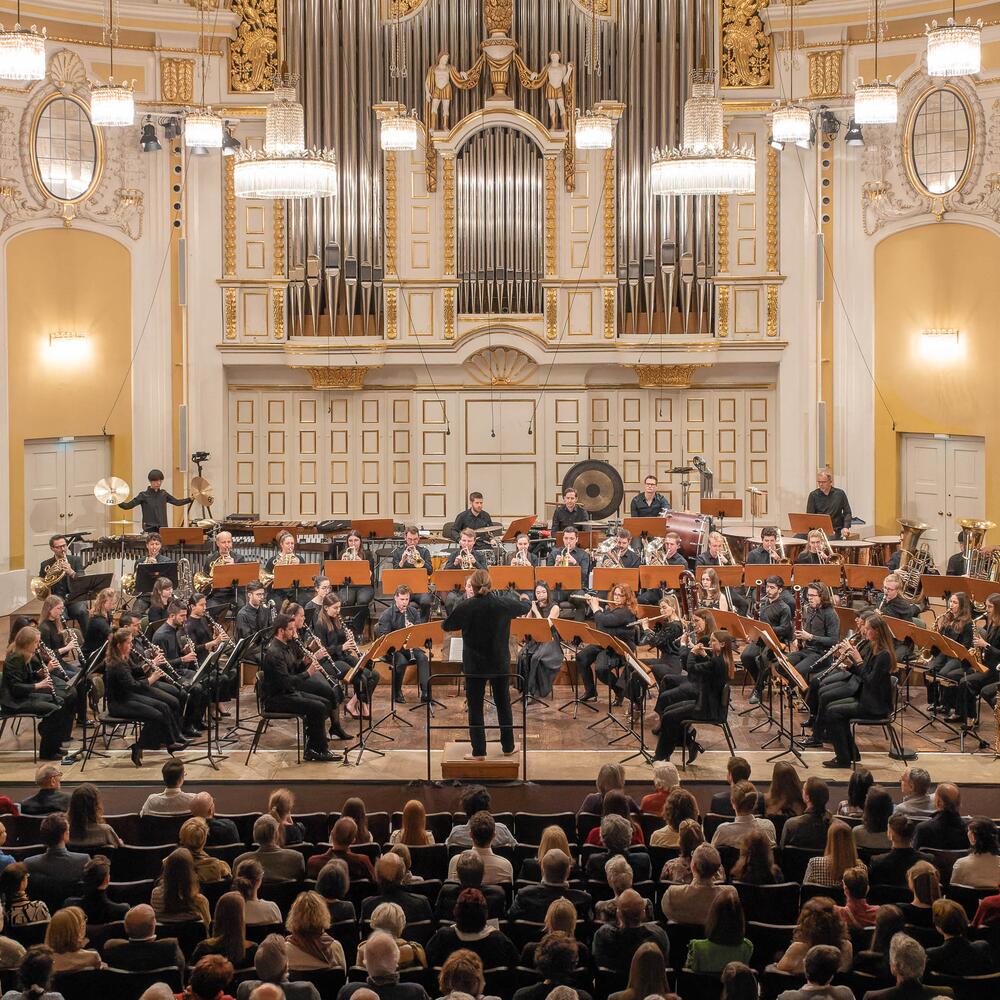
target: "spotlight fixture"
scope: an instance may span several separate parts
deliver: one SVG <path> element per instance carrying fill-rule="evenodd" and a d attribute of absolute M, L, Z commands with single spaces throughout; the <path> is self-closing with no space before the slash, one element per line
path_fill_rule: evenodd
<path fill-rule="evenodd" d="M 181 134 L 181 127 L 178 118 L 174 117 L 169 117 L 163 122 L 164 134 L 164 139 L 171 140 L 178 138 Z"/>
<path fill-rule="evenodd" d="M 853 116 L 849 122 L 844 138 L 845 142 L 848 146 L 864 146 L 864 140 L 861 126 L 857 124 Z"/>
<path fill-rule="evenodd" d="M 229 122 L 224 122 L 224 129 L 222 147 L 222 154 L 225 156 L 234 156 L 238 150 L 242 147 L 242 143 L 233 135 L 231 126 Z"/>
<path fill-rule="evenodd" d="M 768 142 L 770 147 L 780 152 L 784 149 L 785 144 L 782 140 L 775 139 L 773 132 L 769 133 Z"/>
<path fill-rule="evenodd" d="M 834 112 L 824 106 L 820 106 L 819 125 L 820 130 L 825 137 L 834 138 L 838 135 L 842 124 Z"/>
<path fill-rule="evenodd" d="M 145 121 L 142 126 L 142 132 L 139 140 L 142 151 L 147 153 L 160 151 L 162 148 L 158 140 L 156 132 L 156 127 L 153 123 L 150 116 L 147 116 Z"/>

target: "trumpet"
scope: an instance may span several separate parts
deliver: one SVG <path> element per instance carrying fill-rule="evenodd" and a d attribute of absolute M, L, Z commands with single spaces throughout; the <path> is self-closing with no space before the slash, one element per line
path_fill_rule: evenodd
<path fill-rule="evenodd" d="M 573 565 L 577 565 L 576 560 L 567 552 L 557 555 L 554 560 L 554 566 L 558 568 L 565 568 Z"/>
<path fill-rule="evenodd" d="M 400 561 L 402 565 L 404 562 L 413 568 L 420 569 L 425 567 L 425 562 L 416 546 L 407 546 Z"/>
<path fill-rule="evenodd" d="M 457 555 L 457 565 L 459 569 L 467 571 L 474 569 L 476 566 L 476 558 L 472 552 L 468 552 L 463 550 Z"/>
<path fill-rule="evenodd" d="M 528 553 L 517 550 L 511 557 L 509 565 L 512 567 L 527 567 L 531 566 L 531 561 Z"/>

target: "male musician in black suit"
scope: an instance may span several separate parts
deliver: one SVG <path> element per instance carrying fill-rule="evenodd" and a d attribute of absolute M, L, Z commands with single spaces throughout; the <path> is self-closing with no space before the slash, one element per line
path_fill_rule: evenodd
<path fill-rule="evenodd" d="M 640 566 L 641 562 L 640 556 L 632 547 L 632 534 L 624 528 L 620 528 L 615 536 L 617 543 L 617 548 L 616 553 L 622 568 L 636 568 Z"/>
<path fill-rule="evenodd" d="M 581 523 L 591 521 L 589 512 L 577 504 L 577 491 L 571 487 L 563 491 L 563 503 L 554 510 L 551 523 L 551 531 L 554 535 L 570 526 L 577 526 Z"/>
<path fill-rule="evenodd" d="M 767 576 L 758 614 L 759 619 L 770 625 L 780 641 L 784 643 L 790 642 L 792 638 L 792 610 L 782 598 L 783 585 L 779 576 Z M 770 654 L 762 643 L 752 642 L 745 647 L 741 654 L 741 661 L 745 671 L 755 678 L 754 689 L 749 700 L 750 704 L 758 704 L 770 673 Z"/>
<path fill-rule="evenodd" d="M 176 721 L 178 733 L 184 730 L 182 718 L 183 691 L 163 676 L 151 685 L 147 686 L 143 693 L 164 705 Z M 133 678 L 142 681 L 146 680 L 151 665 L 140 650 L 141 620 L 133 614 L 123 613 L 119 619 L 119 628 L 128 628 L 132 632 L 133 640 L 129 660 Z M 197 730 L 186 734 L 192 737 L 198 735 Z M 162 658 L 162 652 L 157 654 L 157 658 Z"/>
<path fill-rule="evenodd" d="M 186 637 L 184 628 L 187 618 L 187 607 L 174 599 L 168 606 L 166 620 L 152 635 L 152 643 L 161 648 L 169 666 L 186 682 L 190 683 L 198 667 L 198 658 L 192 641 Z M 202 720 L 209 701 L 200 679 L 189 691 L 184 720 L 185 735 L 204 731 L 207 727 Z"/>
<path fill-rule="evenodd" d="M 688 566 L 688 561 L 680 551 L 680 537 L 676 532 L 670 531 L 663 536 L 662 563 L 666 565 Z M 637 596 L 639 603 L 651 605 L 658 604 L 665 592 L 659 588 L 643 590 Z"/>
<path fill-rule="evenodd" d="M 479 533 L 480 530 L 495 524 L 490 514 L 483 509 L 484 501 L 482 493 L 473 491 L 469 496 L 469 508 L 459 514 L 453 523 L 452 532 L 452 538 L 458 542 L 464 529 L 472 530 L 476 539 L 476 548 L 482 548 L 489 544 L 488 539 L 488 533 Z"/>
<path fill-rule="evenodd" d="M 549 564 L 558 567 L 579 565 L 581 572 L 581 588 L 587 588 L 592 566 L 590 554 L 585 550 L 577 546 L 578 534 L 576 528 L 569 527 L 563 530 L 563 547 L 552 552 L 549 557 Z M 568 602 L 569 592 L 556 589 L 551 594 L 552 603 L 561 603 L 563 615 L 580 620 L 584 617 L 582 611 Z"/>
<path fill-rule="evenodd" d="M 66 606 L 67 617 L 77 621 L 81 630 L 85 632 L 89 618 L 88 607 L 85 602 L 68 600 L 71 581 L 85 575 L 81 559 L 69 553 L 69 544 L 65 535 L 55 534 L 49 540 L 49 547 L 54 555 L 40 564 L 39 576 L 44 577 L 48 569 L 58 562 L 65 570 L 63 577 L 51 586 L 51 593 L 62 598 Z"/>
<path fill-rule="evenodd" d="M 473 596 L 456 607 L 445 620 L 442 627 L 447 632 L 461 632 L 463 641 L 463 671 L 466 683 L 470 736 L 472 749 L 465 759 L 482 761 L 486 759 L 486 734 L 484 726 L 484 697 L 488 683 L 496 707 L 499 724 L 502 754 L 509 757 L 516 753 L 509 690 L 509 654 L 510 622 L 524 613 L 524 606 L 517 597 L 493 594 L 487 570 L 476 570 L 471 577 Z"/>
<path fill-rule="evenodd" d="M 420 568 L 424 570 L 428 578 L 432 575 L 433 569 L 431 556 L 428 548 L 419 544 L 419 531 L 415 525 L 407 525 L 404 530 L 405 544 L 393 551 L 391 559 L 391 568 L 396 570 Z M 433 601 L 433 595 L 429 592 L 412 595 L 411 603 L 416 604 L 424 621 L 428 621 Z M 423 566 L 418 565 L 422 560 Z"/>
<path fill-rule="evenodd" d="M 213 573 L 213 563 L 221 566 L 239 563 L 243 560 L 233 550 L 234 543 L 232 534 L 228 531 L 219 531 L 215 537 L 216 553 L 208 558 L 203 567 L 202 571 L 211 577 Z M 221 587 L 210 590 L 208 601 L 209 610 L 224 605 L 231 605 L 235 607 L 238 595 L 235 587 Z"/>
<path fill-rule="evenodd" d="M 192 502 L 192 498 L 178 499 L 162 488 L 164 473 L 158 469 L 152 469 L 148 475 L 149 487 L 129 500 L 118 504 L 119 509 L 128 510 L 141 506 L 143 531 L 155 532 L 169 524 L 166 508 L 167 504 L 178 506 L 186 506 Z"/>
<path fill-rule="evenodd" d="M 731 564 L 725 561 L 725 549 L 723 536 L 719 532 L 711 531 L 708 537 L 708 550 L 698 554 L 695 564 L 697 566 L 712 566 L 716 567 Z"/>
<path fill-rule="evenodd" d="M 324 700 L 301 689 L 303 684 L 323 667 L 313 662 L 303 671 L 299 671 L 299 654 L 288 645 L 296 636 L 296 628 L 291 615 L 279 614 L 275 621 L 275 636 L 266 647 L 261 666 L 261 697 L 265 710 L 294 713 L 303 717 L 306 735 L 305 760 L 327 762 L 341 759 L 340 755 L 329 752 L 325 726 L 329 713 L 329 706 Z"/>
<path fill-rule="evenodd" d="M 407 666 L 411 664 L 416 664 L 418 675 L 418 684 L 421 702 L 427 702 L 430 696 L 428 691 L 429 663 L 427 655 L 423 648 L 403 649 L 397 648 L 390 653 L 391 659 L 386 659 L 392 664 L 393 680 L 393 701 L 397 703 L 406 703 L 403 691 L 403 681 Z M 416 606 L 411 604 L 411 592 L 409 587 L 401 584 L 394 592 L 393 603 L 383 612 L 375 626 L 375 634 L 376 638 L 409 626 L 420 624 L 420 614 Z"/>
<path fill-rule="evenodd" d="M 162 554 L 162 538 L 158 531 L 151 531 L 146 534 L 145 539 L 147 554 L 145 558 L 137 560 L 135 565 L 150 564 L 166 564 L 172 561 L 169 556 Z"/>
<path fill-rule="evenodd" d="M 301 642 L 303 654 L 298 661 L 298 674 L 310 674 L 298 683 L 299 690 L 319 698 L 327 705 L 330 723 L 329 736 L 338 740 L 350 740 L 349 736 L 343 729 L 339 716 L 339 706 L 345 699 L 344 689 L 333 680 L 346 671 L 346 664 L 337 665 L 329 653 L 310 631 L 306 625 L 305 610 L 300 604 L 285 604 L 284 613 L 291 617 L 297 643 L 292 643 L 295 650 Z M 311 673 L 309 669 L 314 658 L 319 661 L 321 669 Z"/>
<path fill-rule="evenodd" d="M 636 495 L 630 502 L 630 516 L 640 518 L 662 516 L 665 512 L 669 512 L 671 508 L 669 501 L 661 494 L 657 492 L 657 476 L 650 474 L 644 478 L 644 489 L 642 493 Z"/>
<path fill-rule="evenodd" d="M 753 549 L 748 555 L 746 560 L 746 564 L 768 564 L 783 562 L 777 549 L 778 530 L 774 527 L 769 526 L 762 529 L 761 534 L 761 545 Z"/>
<path fill-rule="evenodd" d="M 794 635 L 799 644 L 799 651 L 792 653 L 790 659 L 800 673 L 806 678 L 816 660 L 835 645 L 840 640 L 840 624 L 839 619 L 832 605 L 832 600 L 829 588 L 822 583 L 813 583 L 806 588 L 806 604 L 802 616 L 802 628 L 795 631 Z"/>
<path fill-rule="evenodd" d="M 808 494 L 806 514 L 828 514 L 831 518 L 834 537 L 847 537 L 852 521 L 852 512 L 846 493 L 841 489 L 833 486 L 833 475 L 828 469 L 821 469 L 817 474 L 817 488 Z"/>
<path fill-rule="evenodd" d="M 236 614 L 235 635 L 237 641 L 246 637 L 255 635 L 271 626 L 275 610 L 273 602 L 265 602 L 266 590 L 258 581 L 254 581 L 246 586 L 247 603 Z M 270 636 L 266 634 L 261 636 L 244 650 L 242 657 L 246 661 L 259 664 L 262 650 L 268 643 Z"/>
<path fill-rule="evenodd" d="M 878 610 L 881 615 L 911 622 L 917 619 L 922 612 L 920 606 L 907 600 L 901 593 L 902 582 L 899 576 L 894 573 L 889 573 L 882 582 L 882 590 L 884 599 Z"/>
<path fill-rule="evenodd" d="M 949 557 L 946 569 L 946 575 L 951 576 L 962 576 L 967 575 L 968 564 L 965 556 L 966 536 L 965 528 L 958 533 L 958 543 L 961 550 Z"/>

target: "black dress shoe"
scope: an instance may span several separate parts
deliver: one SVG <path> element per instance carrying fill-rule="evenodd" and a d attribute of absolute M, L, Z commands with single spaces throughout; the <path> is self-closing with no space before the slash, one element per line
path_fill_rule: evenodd
<path fill-rule="evenodd" d="M 313 762 L 334 762 L 342 760 L 342 755 L 332 753 L 327 750 L 322 751 L 307 749 L 303 755 L 303 760 Z"/>
<path fill-rule="evenodd" d="M 696 740 L 690 742 L 688 745 L 688 754 L 687 759 L 688 763 L 693 763 L 704 748 Z"/>
<path fill-rule="evenodd" d="M 137 743 L 131 746 L 130 753 L 132 762 L 135 767 L 142 767 L 142 750 Z"/>
<path fill-rule="evenodd" d="M 838 758 L 833 758 L 833 759 L 822 762 L 822 766 L 831 769 L 851 769 L 851 761 L 843 761 Z"/>
<path fill-rule="evenodd" d="M 405 704 L 406 700 L 404 695 L 402 691 L 398 691 L 394 697 L 394 701 L 398 704 Z"/>
<path fill-rule="evenodd" d="M 331 726 L 329 732 L 331 738 L 338 740 L 349 740 L 352 738 L 342 727 L 338 722 L 337 724 Z"/>
<path fill-rule="evenodd" d="M 188 727 L 182 730 L 182 736 L 190 740 L 197 739 L 201 735 L 200 731 L 192 727 Z"/>
<path fill-rule="evenodd" d="M 807 739 L 800 742 L 800 746 L 804 748 L 821 748 L 824 746 L 823 741 L 814 736 L 812 736 Z"/>
<path fill-rule="evenodd" d="M 585 692 L 584 694 L 580 699 L 581 702 L 597 702 L 598 696 L 596 690 L 595 691 Z"/>
<path fill-rule="evenodd" d="M 617 693 L 614 698 L 612 703 L 612 707 L 618 707 L 622 705 L 624 700 L 622 693 Z"/>

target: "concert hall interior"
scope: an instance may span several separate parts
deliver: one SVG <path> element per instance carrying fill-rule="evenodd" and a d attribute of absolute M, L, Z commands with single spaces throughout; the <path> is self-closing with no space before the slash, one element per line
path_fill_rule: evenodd
<path fill-rule="evenodd" d="M 0 994 L 137 999 L 154 982 L 189 1000 L 245 1000 L 287 951 L 293 981 L 312 981 L 323 1000 L 367 988 L 381 1000 L 546 1000 L 773 998 L 798 989 L 921 990 L 979 1000 L 999 984 L 1000 480 L 995 322 L 1000 292 L 1000 0 L 703 0 L 0 0 L 0 688 Z M 180 951 L 115 954 L 109 938 L 163 938 L 188 899 Z M 409 847 L 416 896 L 400 892 L 391 844 Z M 260 884 L 235 861 L 275 844 Z M 66 810 L 69 848 L 106 856 L 111 869 L 60 856 Z M 693 879 L 704 884 L 697 906 L 672 895 Z M 566 889 L 577 917 L 547 908 Z M 191 863 L 207 898 L 187 899 Z M 803 942 L 841 946 L 835 963 Z M 285 983 L 288 1000 L 318 996 Z"/>

